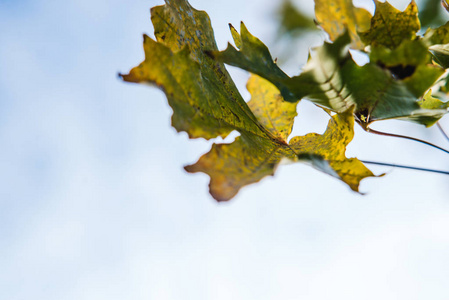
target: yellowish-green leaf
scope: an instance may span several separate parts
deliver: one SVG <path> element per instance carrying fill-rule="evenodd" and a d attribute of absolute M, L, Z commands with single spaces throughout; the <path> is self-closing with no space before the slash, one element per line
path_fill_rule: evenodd
<path fill-rule="evenodd" d="M 411 40 L 415 38 L 417 33 L 420 29 L 420 24 L 418 16 L 418 9 L 416 4 L 413 0 L 403 12 L 395 8 L 387 2 L 382 3 L 377 0 L 375 0 L 376 10 L 371 22 L 370 29 L 367 31 L 359 31 L 359 35 L 364 43 L 368 45 L 381 45 L 393 49 L 400 45 L 403 40 Z"/>
<path fill-rule="evenodd" d="M 444 73 L 443 69 L 431 63 L 431 56 L 423 40 L 405 40 L 396 48 L 392 49 L 379 45 L 374 45 L 371 50 L 370 56 L 371 62 L 375 63 L 389 70 L 394 78 L 402 81 L 407 87 L 410 92 L 417 98 L 421 98 L 429 88 L 434 85 L 438 78 Z"/>
<path fill-rule="evenodd" d="M 446 110 L 449 106 L 449 102 L 444 102 L 439 99 L 432 96 L 432 90 L 429 90 L 423 98 L 419 103 L 420 106 L 425 109 L 439 109 Z"/>
<path fill-rule="evenodd" d="M 402 82 L 406 85 L 408 90 L 417 98 L 421 98 L 427 90 L 435 84 L 440 77 L 444 74 L 444 70 L 439 67 L 435 65 L 427 64 L 429 65 L 418 65 L 412 76 L 403 79 Z"/>
<path fill-rule="evenodd" d="M 191 57 L 196 61 L 200 63 L 213 64 L 213 62 L 205 60 L 204 50 L 216 50 L 217 48 L 212 27 L 209 17 L 206 12 L 194 9 L 187 1 L 179 0 L 167 0 L 165 5 L 158 6 L 151 8 L 151 18 L 154 28 L 154 34 L 158 42 L 163 44 L 170 48 L 174 53 L 182 49 L 187 45 L 191 52 Z"/>
<path fill-rule="evenodd" d="M 398 65 L 406 66 L 408 65 L 412 66 L 416 66 L 420 64 L 426 64 L 430 62 L 430 55 L 427 49 L 427 47 L 422 40 L 404 40 L 397 48 L 393 49 L 380 45 L 373 45 L 370 52 L 370 61 L 380 64 L 383 64 L 389 67 L 391 66 Z"/>
<path fill-rule="evenodd" d="M 433 96 L 432 95 L 432 90 L 429 90 L 424 96 L 418 103 L 421 108 L 421 114 L 415 115 L 410 118 L 416 118 L 418 122 L 426 125 L 427 128 L 433 125 L 442 117 L 447 113 L 449 106 L 449 102 L 443 102 L 439 99 Z"/>
<path fill-rule="evenodd" d="M 233 24 L 229 24 L 229 25 L 234 42 L 236 46 L 236 47 L 240 49 L 242 46 L 242 40 L 239 33 L 238 32 L 232 25 Z M 242 23 L 243 25 L 243 22 Z"/>
<path fill-rule="evenodd" d="M 164 91 L 173 110 L 172 125 L 179 131 L 186 131 L 191 138 L 202 137 L 208 139 L 226 135 L 234 129 L 251 132 L 253 134 L 266 136 L 249 108 L 238 91 L 223 64 L 215 61 L 203 53 L 207 50 L 216 50 L 217 48 L 209 18 L 205 12 L 194 10 L 187 1 L 179 0 L 169 0 L 166 5 L 155 7 L 151 10 L 157 43 L 146 35 L 144 41 L 145 59 L 143 63 L 132 69 L 128 75 L 123 75 L 124 81 L 154 84 Z"/>
<path fill-rule="evenodd" d="M 319 24 L 329 35 L 331 40 L 335 40 L 346 31 L 349 32 L 351 39 L 351 47 L 355 49 L 363 49 L 364 45 L 360 39 L 357 32 L 360 31 L 365 31 L 369 29 L 371 16 L 369 12 L 362 8 L 358 8 L 353 6 L 352 0 L 315 0 L 315 10 L 316 18 Z"/>
<path fill-rule="evenodd" d="M 226 135 L 233 130 L 237 128 L 260 134 L 260 128 L 238 92 L 233 90 L 228 91 L 218 78 L 212 75 L 208 76 L 204 73 L 214 74 L 212 70 L 205 72 L 196 61 L 192 60 L 188 46 L 178 52 L 174 53 L 164 45 L 146 37 L 144 43 L 146 57 L 144 62 L 137 67 L 133 68 L 128 75 L 122 75 L 124 80 L 130 82 L 154 84 L 163 89 L 174 112 L 172 118 L 172 125 L 179 131 L 186 131 L 191 138 L 202 137 L 208 139 Z M 240 106 L 237 101 L 241 102 Z"/>
<path fill-rule="evenodd" d="M 423 98 L 423 99 L 419 101 L 420 106 L 424 109 L 439 109 L 446 110 L 449 106 L 449 102 L 443 102 L 437 98 L 432 96 L 432 90 L 429 90 Z"/>
<path fill-rule="evenodd" d="M 424 35 L 424 39 L 429 46 L 431 45 L 440 44 L 448 44 L 449 42 L 449 22 L 447 22 L 447 23 L 435 29 L 428 29 Z"/>

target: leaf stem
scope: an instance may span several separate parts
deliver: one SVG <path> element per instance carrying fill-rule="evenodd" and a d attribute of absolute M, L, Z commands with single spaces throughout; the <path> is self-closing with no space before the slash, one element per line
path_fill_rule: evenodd
<path fill-rule="evenodd" d="M 421 171 L 436 173 L 442 174 L 449 175 L 449 171 L 447 171 L 437 170 L 424 168 L 409 166 L 394 164 L 378 162 L 362 160 L 360 161 L 366 164 L 370 164 L 384 166 L 394 167 L 406 169 L 410 169 L 414 170 Z"/>
<path fill-rule="evenodd" d="M 449 154 L 449 150 L 447 150 L 431 143 L 417 138 L 406 136 L 388 133 L 378 131 L 367 127 L 366 130 L 368 132 L 373 133 L 379 135 L 388 136 L 393 137 L 402 138 L 415 141 L 432 147 L 442 151 Z"/>
<path fill-rule="evenodd" d="M 443 134 L 445 138 L 449 141 L 449 137 L 446 133 L 442 127 L 439 122 L 437 122 L 437 126 L 442 134 Z"/>

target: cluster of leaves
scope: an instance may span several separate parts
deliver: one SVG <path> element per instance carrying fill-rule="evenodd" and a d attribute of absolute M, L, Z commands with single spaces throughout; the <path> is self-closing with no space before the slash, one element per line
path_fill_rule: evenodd
<path fill-rule="evenodd" d="M 144 35 L 145 60 L 123 77 L 124 81 L 155 84 L 164 91 L 173 110 L 172 125 L 179 131 L 186 131 L 190 138 L 206 138 L 226 137 L 234 129 L 241 135 L 231 144 L 214 144 L 211 150 L 200 158 L 198 162 L 184 168 L 189 172 L 204 172 L 210 176 L 210 192 L 217 201 L 228 201 L 244 186 L 258 181 L 268 175 L 272 175 L 282 160 L 307 162 L 316 168 L 345 182 L 352 190 L 357 191 L 361 180 L 374 175 L 360 160 L 344 156 L 346 147 L 353 138 L 355 121 L 368 131 L 371 122 L 389 119 L 403 119 L 431 126 L 447 112 L 449 104 L 442 101 L 449 85 L 445 70 L 449 67 L 449 23 L 420 35 L 420 23 L 416 4 L 412 1 L 404 11 L 399 11 L 388 3 L 375 2 L 376 7 L 374 17 L 365 9 L 354 7 L 351 0 L 315 0 L 316 23 L 327 32 L 331 41 L 313 50 L 307 63 L 299 75 L 291 77 L 281 70 L 265 45 L 250 33 L 242 22 L 239 32 L 231 26 L 235 47 L 229 44 L 226 50 L 218 51 L 208 15 L 195 9 L 185 0 L 165 0 L 166 4 L 150 9 L 156 41 Z M 328 127 L 323 134 L 310 133 L 304 136 L 289 138 L 292 128 L 298 102 L 304 98 L 324 109 L 330 116 Z M 236 66 L 252 73 L 247 85 L 252 100 L 245 102 L 223 64 Z M 370 57 L 370 62 L 360 67 L 353 59 L 349 49 L 363 51 Z"/>

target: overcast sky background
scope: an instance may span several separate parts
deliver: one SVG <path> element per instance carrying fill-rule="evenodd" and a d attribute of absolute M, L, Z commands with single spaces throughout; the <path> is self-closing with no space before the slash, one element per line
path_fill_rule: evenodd
<path fill-rule="evenodd" d="M 183 299 L 306 299 L 310 300 L 339 299 L 428 299 L 449 299 L 449 176 L 379 167 L 372 168 L 377 174 L 388 172 L 385 177 L 362 181 L 361 190 L 368 193 L 365 197 L 352 192 L 342 183 L 305 165 L 300 164 L 281 166 L 275 176 L 244 188 L 230 203 L 218 204 L 208 194 L 208 177 L 203 174 L 187 174 L 182 167 L 195 161 L 210 148 L 211 143 L 203 140 L 188 140 L 186 133 L 178 134 L 170 125 L 171 111 L 162 92 L 154 88 L 124 83 L 117 78 L 117 72 L 126 72 L 143 60 L 142 33 L 153 34 L 148 10 L 163 1 L 75 0 L 0 0 L 0 299 L 16 300 L 41 299 L 52 300 Z M 250 31 L 272 47 L 274 56 L 281 55 L 281 47 L 275 37 L 274 0 L 221 1 L 191 0 L 192 6 L 209 12 L 220 50 L 231 40 L 227 24 L 244 21 Z M 430 148 L 411 142 L 369 135 L 356 128 L 356 137 L 347 154 L 364 159 L 449 170 L 449 156 Z M 320 110 L 303 101 L 300 106 L 294 133 L 323 132 L 328 120 Z M 416 136 L 449 147 L 438 131 L 399 121 L 389 121 L 373 126 L 379 129 Z M 301 43 L 288 70 L 294 74 L 305 60 L 310 46 L 319 44 L 324 34 Z M 245 72 L 230 68 L 242 93 L 248 76 Z M 311 0 L 298 3 L 311 13 L 314 5 Z M 394 1 L 402 10 L 408 1 Z M 449 129 L 448 119 L 441 123 Z M 369 6 L 369 1 L 358 1 Z"/>

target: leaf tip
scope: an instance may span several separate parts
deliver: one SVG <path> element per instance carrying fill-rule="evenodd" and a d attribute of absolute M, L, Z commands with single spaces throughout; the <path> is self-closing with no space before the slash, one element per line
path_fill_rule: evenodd
<path fill-rule="evenodd" d="M 248 31 L 247 27 L 246 26 L 242 20 L 240 23 L 240 34 L 243 34 L 244 32 L 247 33 Z"/>
<path fill-rule="evenodd" d="M 184 170 L 189 173 L 195 173 L 196 171 L 194 169 L 194 165 L 186 165 L 185 167 L 184 165 Z"/>
<path fill-rule="evenodd" d="M 133 82 L 135 83 L 140 82 L 134 78 L 131 74 L 126 74 L 118 73 L 117 75 L 119 79 L 120 79 L 126 82 Z"/>

